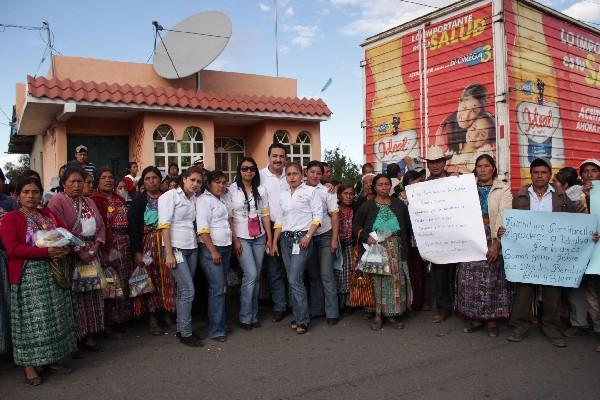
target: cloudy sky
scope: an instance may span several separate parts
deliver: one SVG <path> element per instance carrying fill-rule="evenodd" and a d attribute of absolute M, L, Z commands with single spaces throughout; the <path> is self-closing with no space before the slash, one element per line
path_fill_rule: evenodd
<path fill-rule="evenodd" d="M 55 48 L 65 55 L 138 62 L 146 62 L 153 48 L 153 29 L 150 22 L 157 19 L 166 29 L 195 12 L 218 9 L 231 17 L 233 26 L 233 35 L 225 51 L 207 68 L 220 70 L 268 75 L 275 75 L 274 0 L 195 0 L 145 1 L 123 0 L 84 1 L 78 0 L 1 0 L 0 5 L 0 24 L 39 26 L 44 19 L 48 21 L 54 34 Z M 453 2 L 446 0 L 414 0 L 430 7 L 397 0 L 277 0 L 279 20 L 279 75 L 298 79 L 299 96 L 322 97 L 334 112 L 332 119 L 322 125 L 322 148 L 329 149 L 339 146 L 357 162 L 362 162 L 362 132 L 360 125 L 362 114 L 361 42 L 368 36 L 386 30 Z M 0 166 L 13 157 L 6 154 L 9 131 L 8 122 L 3 113 L 10 115 L 14 103 L 15 83 L 25 81 L 27 74 L 45 75 L 49 67 L 48 59 L 42 61 L 45 45 L 38 31 L 0 28 L 0 109 Z M 600 0 L 541 0 L 547 5 L 582 20 L 600 24 Z M 334 83 L 323 93 L 319 92 L 330 77 Z"/>

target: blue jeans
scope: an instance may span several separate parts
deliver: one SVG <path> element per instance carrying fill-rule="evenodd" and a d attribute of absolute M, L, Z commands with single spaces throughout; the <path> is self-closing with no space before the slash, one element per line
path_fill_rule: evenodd
<path fill-rule="evenodd" d="M 308 306 L 306 291 L 304 284 L 304 275 L 311 253 L 313 245 L 312 239 L 307 249 L 301 249 L 299 254 L 292 254 L 292 248 L 295 241 L 293 237 L 282 236 L 280 240 L 280 249 L 286 270 L 288 279 L 290 294 L 290 301 L 295 320 L 299 324 L 309 324 L 310 320 Z"/>
<path fill-rule="evenodd" d="M 265 251 L 266 235 L 253 239 L 239 239 L 242 246 L 242 255 L 238 257 L 239 264 L 243 271 L 243 276 L 240 291 L 240 308 L 239 319 L 241 323 L 250 324 L 258 322 L 258 303 L 260 283 L 260 275 Z"/>
<path fill-rule="evenodd" d="M 271 293 L 271 297 L 274 304 L 274 312 L 285 312 L 287 307 L 286 304 L 285 271 L 282 258 L 281 256 L 265 255 L 265 260 L 269 282 L 269 288 Z"/>
<path fill-rule="evenodd" d="M 177 291 L 176 296 L 177 330 L 182 337 L 188 337 L 192 335 L 192 316 L 191 318 L 192 305 L 195 294 L 193 279 L 196 270 L 198 258 L 198 253 L 197 249 L 175 249 L 174 247 L 173 252 L 180 251 L 183 257 L 183 262 L 177 264 L 175 268 L 170 271 L 176 282 Z"/>
<path fill-rule="evenodd" d="M 337 290 L 337 285 L 333 270 L 333 261 L 334 255 L 331 251 L 332 230 L 314 237 L 313 238 L 314 245 L 308 269 L 310 281 L 310 311 L 312 316 L 320 316 L 325 314 L 327 318 L 339 318 L 339 314 Z"/>
<path fill-rule="evenodd" d="M 208 284 L 208 318 L 209 322 L 208 327 L 208 338 L 226 336 L 226 310 L 225 295 L 227 283 L 227 276 L 231 254 L 231 246 L 215 246 L 221 257 L 221 263 L 217 265 L 213 263 L 211 255 L 209 251 L 205 245 L 201 245 L 200 252 L 201 266 L 207 278 Z"/>

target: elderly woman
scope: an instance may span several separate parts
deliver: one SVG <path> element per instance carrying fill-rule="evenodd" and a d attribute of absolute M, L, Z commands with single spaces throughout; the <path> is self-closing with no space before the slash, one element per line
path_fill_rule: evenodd
<path fill-rule="evenodd" d="M 206 189 L 196 200 L 196 224 L 201 243 L 200 248 L 200 262 L 209 284 L 208 295 L 208 335 L 211 339 L 221 342 L 226 341 L 227 328 L 225 294 L 227 283 L 227 277 L 232 249 L 232 232 L 230 227 L 228 210 L 224 200 L 224 195 L 227 189 L 227 178 L 223 172 L 218 170 L 207 173 Z"/>
<path fill-rule="evenodd" d="M 397 320 L 410 306 L 410 283 L 407 262 L 407 250 L 409 245 L 410 227 L 407 207 L 402 201 L 389 195 L 392 182 L 388 175 L 380 174 L 373 178 L 372 191 L 376 194 L 374 198 L 365 202 L 356 213 L 353 225 L 353 231 L 359 241 L 370 245 L 377 243 L 369 234 L 373 232 L 384 232 L 392 235 L 381 243 L 386 252 L 391 275 L 372 275 L 373 279 L 375 303 L 375 317 L 370 329 L 379 330 L 383 327 L 384 316 L 392 326 L 399 329 L 404 327 L 402 322 Z"/>
<path fill-rule="evenodd" d="M 10 286 L 8 278 L 8 266 L 4 247 L 0 241 L 0 355 L 10 352 Z M 15 210 L 19 208 L 14 198 L 4 193 L 5 179 L 4 172 L 0 168 L 0 226 L 6 213 Z"/>
<path fill-rule="evenodd" d="M 363 176 L 361 180 L 362 184 L 362 188 L 360 193 L 358 195 L 356 200 L 355 209 L 357 210 L 361 207 L 363 203 L 374 198 L 376 194 L 372 190 L 372 184 L 375 174 L 369 173 Z"/>
<path fill-rule="evenodd" d="M 68 276 L 68 266 L 65 261 L 65 256 L 71 252 L 69 247 L 36 247 L 35 236 L 38 231 L 49 231 L 60 227 L 65 228 L 61 220 L 47 208 L 38 208 L 41 203 L 43 190 L 40 181 L 32 177 L 20 180 L 16 186 L 17 198 L 22 208 L 7 213 L 0 228 L 0 236 L 8 254 L 11 289 L 11 307 L 13 350 L 15 364 L 24 366 L 25 383 L 36 386 L 43 382 L 37 368 L 49 365 L 50 371 L 68 373 L 69 369 L 57 364 L 63 357 L 76 348 L 76 343 L 71 295 L 68 286 L 68 280 L 56 278 L 56 273 L 64 278 Z"/>
<path fill-rule="evenodd" d="M 483 221 L 488 242 L 487 260 L 470 262 L 458 263 L 456 275 L 454 309 L 471 321 L 470 325 L 464 329 L 464 333 L 472 333 L 485 327 L 487 322 L 487 333 L 491 338 L 499 335 L 497 320 L 509 318 L 510 313 L 511 297 L 508 283 L 505 277 L 497 232 L 502 225 L 504 210 L 512 208 L 512 195 L 509 187 L 497 179 L 497 169 L 494 159 L 486 153 L 476 158 L 475 171 Z"/>
<path fill-rule="evenodd" d="M 74 165 L 68 165 L 60 179 L 64 192 L 58 193 L 49 201 L 48 208 L 61 219 L 71 232 L 85 242 L 85 246 L 78 252 L 78 258 L 75 263 L 75 269 L 93 270 L 93 266 L 100 267 L 99 250 L 105 242 L 105 226 L 100 213 L 95 204 L 90 198 L 83 196 L 84 184 L 87 174 L 81 167 Z M 95 340 L 94 335 L 104 330 L 104 305 L 102 291 L 98 286 L 83 284 L 83 279 L 73 282 L 73 307 L 75 316 L 77 337 L 83 347 L 91 351 L 101 351 Z"/>
<path fill-rule="evenodd" d="M 148 331 L 155 336 L 162 336 L 163 330 L 159 325 L 155 314 L 161 310 L 167 312 L 165 316 L 165 325 L 172 326 L 172 322 L 168 314 L 175 312 L 175 282 L 165 263 L 162 250 L 162 236 L 158 226 L 159 215 L 158 210 L 158 200 L 162 193 L 160 187 L 162 176 L 160 171 L 155 166 L 148 166 L 142 172 L 140 180 L 142 191 L 135 196 L 128 212 L 129 233 L 131 241 L 131 250 L 134 255 L 134 264 L 140 266 L 144 265 L 144 255 L 148 255 L 151 262 L 146 268 L 150 276 L 155 290 L 151 293 L 134 298 L 134 315 L 138 317 L 148 312 Z"/>
<path fill-rule="evenodd" d="M 133 318 L 133 306 L 132 301 L 129 297 L 128 281 L 133 271 L 133 265 L 128 232 L 127 209 L 125 202 L 121 196 L 115 194 L 115 181 L 113 171 L 109 168 L 105 167 L 98 169 L 95 183 L 97 190 L 91 196 L 99 211 L 106 228 L 106 240 L 101 249 L 103 265 L 113 267 L 123 291 L 121 298 L 105 299 L 105 321 L 108 333 L 115 337 L 119 337 L 115 332 L 111 332 L 113 327 L 120 331 L 120 325 L 129 321 Z"/>

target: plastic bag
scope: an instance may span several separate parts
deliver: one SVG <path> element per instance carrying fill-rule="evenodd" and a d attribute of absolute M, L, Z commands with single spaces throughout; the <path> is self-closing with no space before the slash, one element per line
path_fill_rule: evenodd
<path fill-rule="evenodd" d="M 334 253 L 333 265 L 333 269 L 338 271 L 342 271 L 343 269 L 344 260 L 342 248 L 342 247 L 338 240 L 338 245 L 335 255 Z"/>
<path fill-rule="evenodd" d="M 144 265 L 140 265 L 136 267 L 129 280 L 129 297 L 137 297 L 145 294 L 154 292 L 155 289 L 150 276 L 147 271 L 148 266 L 154 262 L 149 252 L 144 254 L 143 261 Z"/>
<path fill-rule="evenodd" d="M 101 286 L 103 291 L 103 295 L 105 299 L 120 299 L 124 298 L 124 292 L 123 294 L 122 284 L 119 276 L 115 269 L 109 266 L 105 268 L 102 272 L 101 281 Z"/>
<path fill-rule="evenodd" d="M 58 228 L 53 230 L 47 231 L 37 231 L 34 236 L 35 243 L 37 247 L 43 248 L 54 247 L 63 247 L 71 245 L 80 247 L 85 245 L 85 243 L 65 229 L 63 228 Z"/>
<path fill-rule="evenodd" d="M 101 277 L 102 275 L 100 263 L 96 256 L 86 263 L 78 263 L 73 270 L 71 281 L 71 287 L 73 292 L 87 292 L 101 289 Z"/>
<path fill-rule="evenodd" d="M 391 233 L 385 232 L 371 232 L 370 236 L 377 242 L 371 245 L 363 244 L 365 251 L 358 264 L 357 268 L 365 273 L 380 275 L 392 275 L 386 250 L 380 243 L 388 239 L 391 235 Z"/>

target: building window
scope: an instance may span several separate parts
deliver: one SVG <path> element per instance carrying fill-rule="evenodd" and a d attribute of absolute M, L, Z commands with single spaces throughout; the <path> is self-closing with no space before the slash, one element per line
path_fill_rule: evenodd
<path fill-rule="evenodd" d="M 237 166 L 241 160 L 245 155 L 245 147 L 243 139 L 221 138 L 215 140 L 215 163 L 216 169 L 224 172 L 229 182 L 233 182 L 236 175 Z"/>
<path fill-rule="evenodd" d="M 202 133 L 200 129 L 196 127 L 189 127 L 185 129 L 182 141 L 177 142 L 172 128 L 168 125 L 161 125 L 154 131 L 153 138 L 154 144 L 155 166 L 165 175 L 169 165 L 175 163 L 180 169 L 186 169 L 191 166 L 194 157 L 203 156 L 203 142 Z"/>
<path fill-rule="evenodd" d="M 288 160 L 294 162 L 300 163 L 304 167 L 310 162 L 312 153 L 311 138 L 309 132 L 300 132 L 297 137 L 295 143 L 292 144 L 288 132 L 283 130 L 278 130 L 274 135 L 274 141 L 282 144 L 286 146 Z"/>

